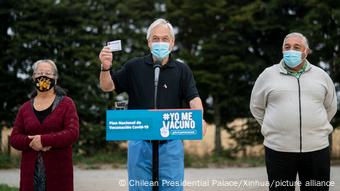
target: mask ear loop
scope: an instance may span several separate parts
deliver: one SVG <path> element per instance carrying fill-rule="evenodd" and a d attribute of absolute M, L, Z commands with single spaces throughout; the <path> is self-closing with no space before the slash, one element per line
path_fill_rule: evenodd
<path fill-rule="evenodd" d="M 306 48 L 303 53 L 305 54 L 304 58 L 301 60 L 305 60 L 307 57 L 307 50 L 309 49 Z"/>

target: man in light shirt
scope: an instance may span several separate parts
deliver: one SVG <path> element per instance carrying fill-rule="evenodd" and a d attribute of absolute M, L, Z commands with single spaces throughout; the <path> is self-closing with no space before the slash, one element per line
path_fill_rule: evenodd
<path fill-rule="evenodd" d="M 308 42 L 305 36 L 299 33 L 290 33 L 284 38 L 282 49 L 283 55 L 283 59 L 277 64 L 267 68 L 262 72 L 256 81 L 252 91 L 250 103 L 250 109 L 253 115 L 261 126 L 261 131 L 264 137 L 265 155 L 268 178 L 270 183 L 270 191 L 277 190 L 294 191 L 296 183 L 296 175 L 298 174 L 301 184 L 300 191 L 311 190 L 329 190 L 330 169 L 329 136 L 333 129 L 330 123 L 337 110 L 337 99 L 334 85 L 328 74 L 320 68 L 308 62 L 307 57 L 310 52 Z"/>

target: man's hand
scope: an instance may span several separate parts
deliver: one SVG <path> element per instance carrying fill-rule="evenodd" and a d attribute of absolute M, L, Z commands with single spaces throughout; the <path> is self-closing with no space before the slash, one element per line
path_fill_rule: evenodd
<path fill-rule="evenodd" d="M 30 147 L 36 151 L 43 151 L 45 152 L 49 150 L 50 148 L 51 150 L 51 146 L 43 147 L 41 141 L 41 136 L 39 135 L 36 135 L 32 136 L 28 136 L 29 139 L 33 139 L 32 140 L 29 145 Z"/>
<path fill-rule="evenodd" d="M 105 46 L 101 51 L 99 55 L 99 58 L 103 66 L 103 69 L 109 69 L 111 66 L 113 58 L 112 52 L 110 51 L 109 47 Z"/>
<path fill-rule="evenodd" d="M 202 117 L 203 115 L 203 105 L 201 99 L 198 97 L 193 98 L 192 100 L 190 100 L 189 104 L 191 109 L 198 109 L 202 110 Z M 202 119 L 202 131 L 203 137 L 206 133 L 207 129 L 207 125 L 204 119 Z"/>
<path fill-rule="evenodd" d="M 99 80 L 100 82 L 100 87 L 103 91 L 108 92 L 112 91 L 115 89 L 115 85 L 111 77 L 111 76 L 110 72 L 100 72 Z M 105 46 L 101 51 L 99 55 L 99 58 L 102 64 L 102 70 L 109 71 L 110 68 L 112 64 L 112 60 L 113 58 L 112 53 L 109 48 L 109 47 Z"/>
<path fill-rule="evenodd" d="M 204 137 L 207 131 L 207 124 L 205 120 L 203 118 L 202 123 L 202 131 Z"/>

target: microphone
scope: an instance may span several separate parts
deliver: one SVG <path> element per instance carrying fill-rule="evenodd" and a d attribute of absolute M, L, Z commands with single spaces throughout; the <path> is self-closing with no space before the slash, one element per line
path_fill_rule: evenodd
<path fill-rule="evenodd" d="M 156 60 L 153 67 L 154 69 L 154 83 L 155 87 L 158 87 L 159 75 L 160 74 L 161 62 L 158 60 Z"/>
<path fill-rule="evenodd" d="M 159 141 L 152 140 L 152 180 L 155 184 L 152 189 L 153 191 L 157 191 L 159 190 L 158 186 L 159 178 Z M 154 70 L 154 109 L 157 109 L 157 103 L 158 85 L 159 77 L 161 65 L 161 62 L 158 60 L 156 60 L 153 66 Z"/>

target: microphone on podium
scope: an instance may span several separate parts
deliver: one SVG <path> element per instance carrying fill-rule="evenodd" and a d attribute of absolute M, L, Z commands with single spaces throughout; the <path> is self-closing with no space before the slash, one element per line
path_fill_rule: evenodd
<path fill-rule="evenodd" d="M 159 145 L 158 141 L 152 141 L 152 180 L 155 185 L 152 187 L 152 191 L 158 191 L 159 189 L 158 183 L 159 181 L 159 153 L 158 148 L 159 150 Z M 161 62 L 158 60 L 156 60 L 153 66 L 154 70 L 154 109 L 157 109 L 157 100 L 159 75 L 160 74 Z"/>
<path fill-rule="evenodd" d="M 154 70 L 154 81 L 155 87 L 158 87 L 159 75 L 160 74 L 161 62 L 158 60 L 156 60 L 153 66 Z"/>

